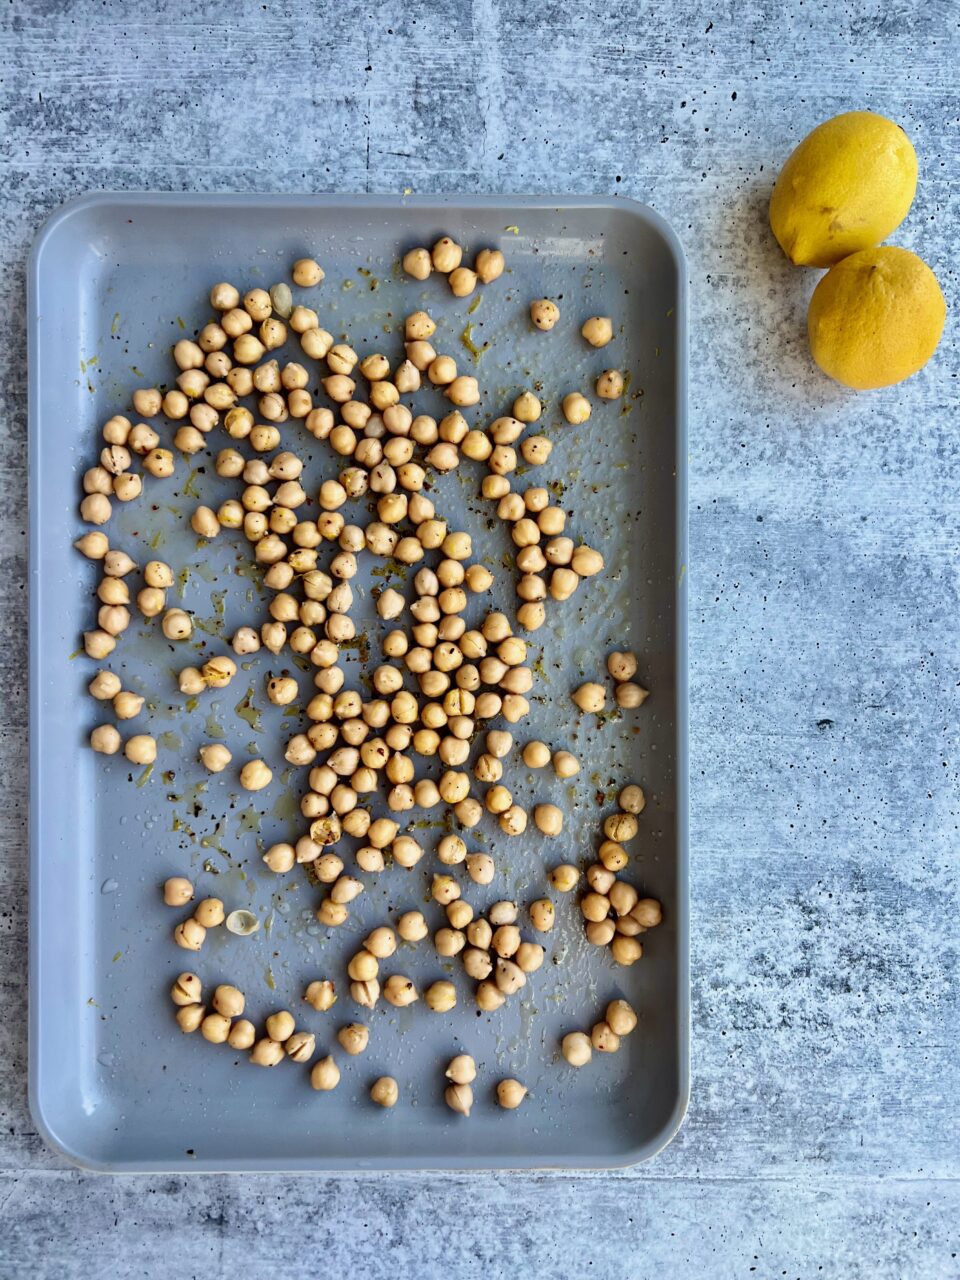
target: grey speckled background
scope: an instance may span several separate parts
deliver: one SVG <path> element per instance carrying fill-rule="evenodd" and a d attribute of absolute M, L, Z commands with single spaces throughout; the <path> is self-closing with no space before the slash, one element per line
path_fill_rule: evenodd
<path fill-rule="evenodd" d="M 875 0 L 863 5 L 528 3 L 518 0 L 371 4 L 207 3 L 17 0 L 0 14 L 0 256 L 8 301 L 0 318 L 3 696 L 0 783 L 0 1276 L 310 1275 L 339 1261 L 365 1276 L 939 1277 L 960 1275 L 957 777 L 960 454 L 957 444 L 958 15 L 954 4 Z M 692 288 L 691 485 L 692 800 L 694 1092 L 686 1128 L 663 1156 L 631 1173 L 582 1177 L 108 1178 L 77 1174 L 41 1145 L 25 1101 L 25 772 L 23 438 L 23 260 L 39 223 L 68 196 L 92 189 L 413 190 L 618 192 L 649 202 L 674 222 L 687 248 Z M 953 315 L 936 363 L 906 386 L 856 398 L 827 385 L 809 366 L 801 322 L 813 277 L 790 270 L 766 231 L 764 209 L 773 170 L 796 140 L 824 116 L 858 105 L 893 114 L 915 139 L 922 161 L 917 203 L 898 237 L 938 270 Z"/>

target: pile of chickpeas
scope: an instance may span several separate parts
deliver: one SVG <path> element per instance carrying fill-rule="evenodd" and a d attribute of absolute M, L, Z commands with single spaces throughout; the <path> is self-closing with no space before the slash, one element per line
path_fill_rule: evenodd
<path fill-rule="evenodd" d="M 131 604 L 174 645 L 194 636 L 190 612 L 167 604 L 175 569 L 161 560 L 148 560 L 134 598 L 126 580 L 139 568 L 104 532 L 115 503 L 140 497 L 146 476 L 159 481 L 176 473 L 176 456 L 201 453 L 219 428 L 230 441 L 215 453 L 216 475 L 238 482 L 237 497 L 191 511 L 190 527 L 204 541 L 234 530 L 246 540 L 271 595 L 264 622 L 237 628 L 230 649 L 178 670 L 178 690 L 190 699 L 230 685 L 240 659 L 264 650 L 277 657 L 288 651 L 314 668 L 313 688 L 303 709 L 307 725 L 285 742 L 284 761 L 309 773 L 300 806 L 306 829 L 291 843 L 274 843 L 262 856 L 268 870 L 283 876 L 301 863 L 324 894 L 315 916 L 328 929 L 344 925 L 368 875 L 418 865 L 427 851 L 401 821 L 408 810 L 442 808 L 468 833 L 489 812 L 506 836 L 523 836 L 530 816 L 503 780 L 516 726 L 528 716 L 534 677 L 525 638 L 545 622 L 547 600 L 563 602 L 605 567 L 603 554 L 569 535 L 566 515 L 543 486 L 514 489 L 517 467 L 547 464 L 553 442 L 534 431 L 544 406 L 531 389 L 516 396 L 509 415 L 473 425 L 461 411 L 480 403 L 480 384 L 435 344 L 437 324 L 424 309 L 405 316 L 403 360 L 359 352 L 321 326 L 318 310 L 296 300 L 285 282 L 244 293 L 226 281 L 209 292 L 214 318 L 172 349 L 178 373 L 170 389 L 140 388 L 131 397 L 136 420 L 117 414 L 104 425 L 101 459 L 84 474 L 80 517 L 95 527 L 74 544 L 102 567 L 96 628 L 83 634 L 88 657 L 107 660 L 132 619 Z M 493 883 L 494 859 L 449 833 L 438 841 L 430 893 L 448 920 L 432 937 L 438 957 L 459 957 L 481 1011 L 496 1010 L 544 964 L 544 946 L 521 933 L 519 905 L 497 900 L 481 915 L 465 900 L 456 867 L 479 887 Z M 643 953 L 636 936 L 659 922 L 659 906 L 616 877 L 628 860 L 622 844 L 635 836 L 644 793 L 631 785 L 621 795 L 621 813 L 611 816 L 581 904 L 588 939 L 629 965 Z M 474 558 L 471 536 L 450 525 L 429 495 L 432 474 L 456 470 L 464 459 L 484 465 L 481 494 L 509 527 L 517 573 L 515 619 L 489 608 L 474 628 L 463 617 L 493 587 L 493 573 Z M 316 1041 L 285 1010 L 269 1015 L 262 1038 L 243 1014 L 245 997 L 233 986 L 217 986 L 208 1013 L 196 974 L 181 974 L 172 992 L 181 1029 L 244 1050 L 258 1066 L 312 1059 Z M 430 936 L 424 913 L 413 909 L 371 931 L 346 965 L 350 999 L 362 1009 L 423 1003 L 442 1014 L 458 1003 L 454 983 L 438 979 L 421 992 L 404 973 L 380 974 L 401 941 L 416 943 Z M 412 571 L 413 599 L 386 585 L 373 592 L 383 631 L 382 662 L 371 671 L 368 694 L 347 687 L 340 651 L 357 639 L 352 581 L 364 552 Z M 403 270 L 416 281 L 443 274 L 457 299 L 497 280 L 506 268 L 501 251 L 482 248 L 468 266 L 461 246 L 446 236 L 403 255 Z M 340 468 L 311 496 L 303 486 L 304 459 L 283 441 L 288 422 L 327 444 Z M 158 746 L 148 733 L 123 739 L 114 724 L 102 723 L 89 735 L 93 750 L 152 765 Z M 195 952 L 226 918 L 223 901 L 207 897 L 173 930 L 176 945 Z M 145 701 L 104 668 L 90 681 L 90 693 L 124 722 L 141 714 Z M 523 764 L 570 780 L 581 767 L 572 752 L 530 740 L 522 749 Z M 637 658 L 616 652 L 607 660 L 619 707 L 639 707 L 648 693 L 634 681 Z M 465 1055 L 449 1064 L 446 1101 L 458 1113 L 469 1116 L 476 1065 Z M 302 702 L 299 678 L 284 671 L 265 682 L 269 702 L 285 708 Z M 239 786 L 254 793 L 270 786 L 275 774 L 266 760 L 253 758 L 237 771 Z M 274 356 L 293 336 L 308 361 L 321 362 L 324 403 L 316 403 L 309 366 Z M 423 387 L 437 388 L 450 406 L 440 420 L 403 402 Z M 548 839 L 563 834 L 563 811 L 544 802 L 533 807 L 533 824 Z M 593 406 L 581 390 L 562 395 L 562 416 L 573 426 L 588 421 Z M 199 747 L 200 764 L 219 774 L 234 762 L 230 747 L 216 741 Z M 531 929 L 545 935 L 555 926 L 555 904 L 542 897 L 526 907 Z M 615 337 L 611 319 L 591 316 L 580 329 L 585 342 L 600 349 Z M 561 319 L 556 301 L 539 298 L 528 312 L 534 329 L 549 332 Z M 334 1089 L 341 1075 L 332 1055 L 314 1063 L 310 1083 L 318 1090 Z M 353 1022 L 337 1033 L 341 1049 L 354 1056 L 365 1051 L 370 1030 Z M 194 901 L 193 884 L 181 875 L 165 882 L 164 901 L 180 908 Z M 312 289 L 325 278 L 319 264 L 306 257 L 292 266 L 293 284 Z M 317 979 L 303 997 L 318 1012 L 338 999 L 331 979 Z M 624 376 L 612 368 L 595 380 L 596 395 L 610 401 L 624 393 Z M 587 684 L 572 694 L 581 711 L 604 710 L 604 686 Z M 400 1095 L 396 1080 L 382 1076 L 369 1089 L 373 1102 L 390 1109 Z M 527 1091 L 512 1078 L 497 1085 L 500 1106 L 515 1109 Z M 554 888 L 566 893 L 580 881 L 577 869 L 565 863 L 549 875 Z M 350 870 L 336 847 L 345 835 L 361 841 Z M 348 507 L 362 501 L 372 509 L 366 523 L 348 523 Z M 161 416 L 174 424 L 170 449 L 150 422 Z M 435 756 L 443 768 L 437 779 L 417 774 Z M 380 795 L 388 812 L 375 816 L 368 805 Z M 470 767 L 471 745 L 481 733 L 483 749 Z"/>

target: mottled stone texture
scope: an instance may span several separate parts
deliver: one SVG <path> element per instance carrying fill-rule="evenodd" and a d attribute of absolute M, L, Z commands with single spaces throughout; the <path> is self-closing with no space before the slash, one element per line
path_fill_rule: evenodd
<path fill-rule="evenodd" d="M 366 1275 L 925 1277 L 960 1275 L 957 814 L 959 452 L 957 442 L 958 17 L 945 1 L 852 5 L 527 3 L 522 0 L 342 4 L 22 0 L 0 14 L 0 108 L 3 119 L 0 249 L 7 302 L 0 313 L 3 646 L 0 910 L 0 1277 L 299 1275 L 342 1263 Z M 687 247 L 691 288 L 691 742 L 694 1025 L 694 1095 L 684 1131 L 661 1157 L 633 1172 L 611 1176 L 112 1179 L 73 1172 L 34 1135 L 25 1100 L 26 799 L 24 648 L 24 258 L 39 223 L 63 200 L 87 189 L 609 191 L 647 201 L 673 221 Z M 873 107 L 902 121 L 921 153 L 918 201 L 896 240 L 919 251 L 939 272 L 952 314 L 936 363 L 906 386 L 861 396 L 843 394 L 810 368 L 802 325 L 814 274 L 789 269 L 765 227 L 765 203 L 776 164 L 816 121 L 847 107 Z"/>

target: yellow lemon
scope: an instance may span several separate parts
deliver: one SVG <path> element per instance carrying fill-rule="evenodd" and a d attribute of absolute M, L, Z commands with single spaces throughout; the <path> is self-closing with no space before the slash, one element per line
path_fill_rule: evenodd
<path fill-rule="evenodd" d="M 884 246 L 857 252 L 832 267 L 820 281 L 811 299 L 808 315 L 808 333 L 812 357 L 823 371 L 843 385 L 860 390 L 882 387 L 902 381 L 921 369 L 935 352 L 945 324 L 946 303 L 934 272 L 916 255 L 900 247 Z"/>
<path fill-rule="evenodd" d="M 916 152 L 903 130 L 895 123 L 872 112 L 850 112 L 826 121 L 809 134 L 790 155 L 774 185 L 769 208 L 770 227 L 783 250 L 795 264 L 827 267 L 860 250 L 878 245 L 906 218 L 915 194 L 918 170 Z"/>

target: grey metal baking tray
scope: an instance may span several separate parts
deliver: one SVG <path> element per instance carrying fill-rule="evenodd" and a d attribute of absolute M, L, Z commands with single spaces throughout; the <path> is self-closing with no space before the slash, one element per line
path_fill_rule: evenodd
<path fill-rule="evenodd" d="M 630 201 L 583 198 L 95 194 L 66 205 L 42 228 L 29 261 L 31 735 L 30 1087 L 34 1119 L 46 1140 L 82 1166 L 111 1170 L 270 1170 L 587 1167 L 630 1164 L 656 1152 L 680 1127 L 688 1090 L 685 312 L 684 262 L 675 235 L 654 212 Z M 186 713 L 171 672 L 196 657 L 164 642 L 157 627 L 135 621 L 108 665 L 149 699 L 136 728 L 157 734 L 161 753 L 149 778 L 120 757 L 95 756 L 84 743 L 99 710 L 84 690 L 96 665 L 76 650 L 95 613 L 96 568 L 73 553 L 81 472 L 95 460 L 102 421 L 129 408 L 132 388 L 171 380 L 169 346 L 208 320 L 207 291 L 219 279 L 266 286 L 288 278 L 291 260 L 308 252 L 322 261 L 327 280 L 310 298 L 327 327 L 370 349 L 398 350 L 397 320 L 423 305 L 439 320 L 438 344 L 473 372 L 470 347 L 484 351 L 476 368 L 484 389 L 478 419 L 504 413 L 521 387 L 542 384 L 553 458 L 521 484 L 553 482 L 574 533 L 604 551 L 608 569 L 550 612 L 547 626 L 531 636 L 539 674 L 532 714 L 517 735 L 572 748 L 583 767 L 571 784 L 511 761 L 508 784 L 525 803 L 550 798 L 569 810 L 562 839 L 507 839 L 488 818 L 467 840 L 496 854 L 498 878 L 484 891 L 466 880 L 465 896 L 478 908 L 507 895 L 527 902 L 547 890 L 545 868 L 562 860 L 588 862 L 611 798 L 625 781 L 641 781 L 649 796 L 628 877 L 664 904 L 664 925 L 647 935 L 644 960 L 627 970 L 585 943 L 574 894 L 560 897 L 546 964 L 501 1012 L 479 1015 L 462 972 L 424 944 L 394 966 L 423 982 L 455 972 L 461 1002 L 451 1015 L 378 1006 L 366 1055 L 343 1061 L 343 1083 L 332 1095 L 312 1092 L 302 1065 L 257 1071 L 238 1054 L 177 1031 L 167 993 L 174 974 L 195 965 L 207 985 L 229 979 L 245 989 L 253 1018 L 287 1006 L 329 1052 L 337 1026 L 360 1015 L 344 990 L 343 963 L 371 923 L 423 903 L 434 859 L 372 879 L 345 929 L 327 934 L 312 917 L 318 894 L 298 871 L 280 880 L 263 868 L 259 849 L 296 831 L 297 777 L 238 800 L 233 771 L 207 778 L 195 760 L 198 743 L 223 733 L 239 763 L 297 723 L 266 702 L 263 675 L 285 664 L 260 651 L 229 688 Z M 211 652 L 259 605 L 244 546 L 224 535 L 202 549 L 186 523 L 198 493 L 218 492 L 209 454 L 199 454 L 113 516 L 109 536 L 141 562 L 155 555 L 186 571 L 179 590 Z M 401 250 L 447 232 L 469 247 L 502 246 L 509 271 L 473 299 L 454 300 L 441 279 L 409 282 L 395 268 Z M 256 912 L 265 927 L 246 940 L 216 930 L 199 957 L 176 949 L 169 938 L 176 915 L 161 904 L 158 883 L 185 870 L 200 890 Z M 437 484 L 437 505 L 474 534 L 475 551 L 497 567 L 496 600 L 513 607 L 513 574 L 501 566 L 510 539 L 478 494 L 478 472 L 469 465 Z M 641 710 L 604 719 L 575 715 L 568 692 L 585 678 L 601 678 L 607 651 L 634 648 L 652 696 Z M 557 1056 L 559 1035 L 591 1024 L 618 993 L 638 1007 L 641 1025 L 619 1051 L 575 1072 Z M 584 428 L 563 425 L 558 400 L 613 363 L 631 374 L 623 400 L 597 406 Z M 443 1063 L 460 1050 L 478 1058 L 477 1106 L 467 1121 L 442 1105 Z M 295 423 L 285 424 L 285 442 L 308 456 L 308 490 L 339 461 Z M 340 978 L 341 1002 L 321 1016 L 299 1001 L 305 981 L 321 974 Z M 616 343 L 595 352 L 578 338 L 581 320 L 595 313 L 616 317 Z M 535 296 L 557 297 L 563 318 L 551 334 L 532 331 L 526 309 Z M 492 1093 L 502 1075 L 521 1077 L 531 1095 L 515 1113 L 498 1111 Z M 368 1102 L 369 1081 L 386 1072 L 399 1078 L 402 1102 L 387 1113 Z M 357 582 L 372 618 L 369 562 Z M 429 851 L 440 832 L 420 827 Z M 436 926 L 441 908 L 423 908 Z"/>

